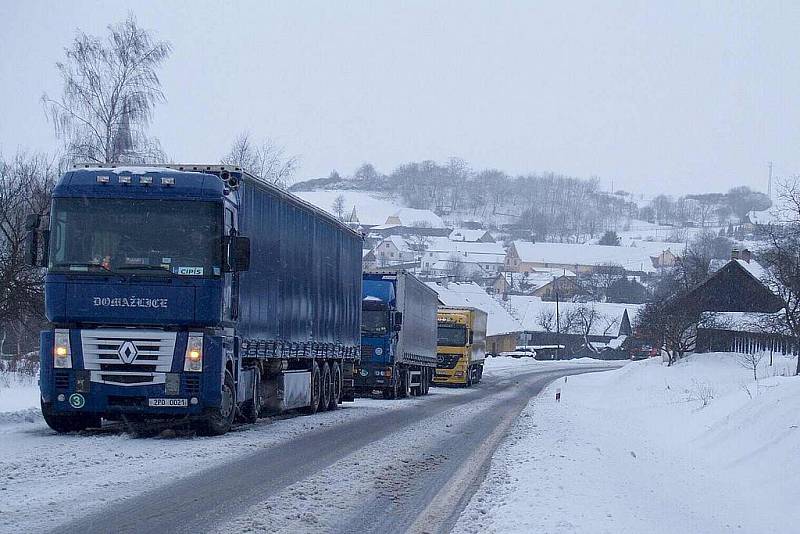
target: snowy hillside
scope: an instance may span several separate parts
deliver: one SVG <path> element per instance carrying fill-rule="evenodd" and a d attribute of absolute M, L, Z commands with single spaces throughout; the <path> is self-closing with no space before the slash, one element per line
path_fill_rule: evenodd
<path fill-rule="evenodd" d="M 796 505 L 800 491 L 792 475 L 800 470 L 800 381 L 792 375 L 796 360 L 777 357 L 773 367 L 761 363 L 758 384 L 732 353 L 697 354 L 672 367 L 665 367 L 660 360 L 636 362 L 616 371 L 559 380 L 525 409 L 507 441 L 495 454 L 490 474 L 468 506 L 455 532 L 604 532 L 627 533 L 652 532 L 795 532 L 800 516 Z M 555 403 L 555 390 L 561 389 L 561 403 Z"/>
<path fill-rule="evenodd" d="M 405 207 L 399 201 L 380 193 L 374 192 L 343 190 L 322 190 L 318 191 L 302 191 L 294 194 L 326 211 L 333 214 L 333 205 L 336 198 L 341 195 L 344 199 L 343 208 L 344 215 L 349 215 L 355 206 L 358 218 L 361 223 L 369 225 L 379 225 L 384 224 L 389 216 Z"/>

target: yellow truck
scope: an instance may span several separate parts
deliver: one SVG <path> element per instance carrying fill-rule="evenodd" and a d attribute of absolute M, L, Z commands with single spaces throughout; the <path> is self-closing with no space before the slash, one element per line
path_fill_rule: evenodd
<path fill-rule="evenodd" d="M 449 307 L 439 306 L 437 313 L 438 332 L 437 337 L 437 365 L 434 377 L 434 384 L 441 385 L 457 385 L 467 387 L 479 382 L 482 376 L 486 346 L 487 313 L 479 309 L 468 307 Z"/>

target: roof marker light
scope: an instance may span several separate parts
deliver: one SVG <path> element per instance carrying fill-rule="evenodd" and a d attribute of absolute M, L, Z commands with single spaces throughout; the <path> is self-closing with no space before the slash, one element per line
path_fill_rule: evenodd
<path fill-rule="evenodd" d="M 150 176 L 141 176 L 138 182 L 142 185 L 151 185 L 153 180 L 154 179 Z"/>
<path fill-rule="evenodd" d="M 175 178 L 173 177 L 162 177 L 161 180 L 161 184 L 166 186 L 175 185 Z"/>
<path fill-rule="evenodd" d="M 96 178 L 97 183 L 105 184 L 109 183 L 109 176 L 103 175 L 98 175 Z"/>
<path fill-rule="evenodd" d="M 121 184 L 125 185 L 129 185 L 131 182 L 131 176 L 119 176 L 117 181 Z"/>

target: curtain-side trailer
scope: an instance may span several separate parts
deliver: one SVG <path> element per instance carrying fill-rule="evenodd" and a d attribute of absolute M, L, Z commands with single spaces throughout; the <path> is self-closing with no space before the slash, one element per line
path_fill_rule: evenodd
<path fill-rule="evenodd" d="M 28 218 L 30 262 L 47 268 L 45 280 L 46 314 L 51 326 L 41 334 L 41 397 L 44 419 L 56 431 L 70 431 L 100 424 L 101 418 L 130 420 L 185 419 L 207 434 L 226 433 L 236 416 L 253 422 L 263 410 L 302 409 L 309 413 L 336 408 L 342 400 L 353 400 L 353 366 L 360 354 L 362 237 L 329 214 L 231 165 L 163 165 L 131 167 L 79 166 L 64 175 L 55 188 L 48 224 L 36 217 Z"/>

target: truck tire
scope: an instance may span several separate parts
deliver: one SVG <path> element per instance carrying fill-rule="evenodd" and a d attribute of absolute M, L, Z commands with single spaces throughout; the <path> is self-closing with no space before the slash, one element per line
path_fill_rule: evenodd
<path fill-rule="evenodd" d="M 247 423 L 251 424 L 256 423 L 263 408 L 262 400 L 260 396 L 260 373 L 256 371 L 253 389 L 253 399 L 244 403 L 243 404 L 240 410 L 242 420 Z"/>
<path fill-rule="evenodd" d="M 430 382 L 430 368 L 424 367 L 422 370 L 422 380 L 421 393 L 423 396 L 429 394 Z"/>
<path fill-rule="evenodd" d="M 464 386 L 468 388 L 472 386 L 473 382 L 472 378 L 473 376 L 474 369 L 470 366 L 467 371 L 466 382 Z"/>
<path fill-rule="evenodd" d="M 382 392 L 384 399 L 391 400 L 395 400 L 399 397 L 400 393 L 401 371 L 395 367 L 393 370 L 392 376 L 394 379 L 394 384 L 388 388 L 384 388 Z"/>
<path fill-rule="evenodd" d="M 328 362 L 325 362 L 322 367 L 321 378 L 321 387 L 318 411 L 325 411 L 327 410 L 331 400 L 333 387 L 332 386 L 332 379 L 330 366 Z"/>
<path fill-rule="evenodd" d="M 47 403 L 40 399 L 41 409 L 43 417 L 46 423 L 50 428 L 59 433 L 64 433 L 84 430 L 89 427 L 100 427 L 100 417 L 87 415 L 83 414 L 77 415 L 56 413 L 52 407 L 52 403 Z"/>
<path fill-rule="evenodd" d="M 477 378 L 476 383 L 480 383 L 481 379 L 482 381 L 483 365 L 479 365 L 477 368 Z"/>
<path fill-rule="evenodd" d="M 319 405 L 319 400 L 321 396 L 320 386 L 321 378 L 319 364 L 313 360 L 311 372 L 311 405 L 301 409 L 302 412 L 309 415 L 313 415 L 318 411 Z"/>
<path fill-rule="evenodd" d="M 232 374 L 226 369 L 222 386 L 220 406 L 210 409 L 205 418 L 199 426 L 198 431 L 201 435 L 208 436 L 218 436 L 227 433 L 230 429 L 236 415 L 236 386 Z"/>
<path fill-rule="evenodd" d="M 341 401 L 343 382 L 341 367 L 337 361 L 332 364 L 332 393 L 329 405 L 328 406 L 328 410 L 333 410 L 337 409 L 339 404 Z"/>

